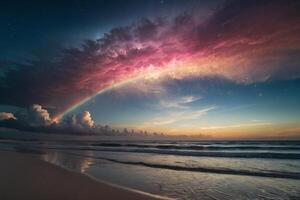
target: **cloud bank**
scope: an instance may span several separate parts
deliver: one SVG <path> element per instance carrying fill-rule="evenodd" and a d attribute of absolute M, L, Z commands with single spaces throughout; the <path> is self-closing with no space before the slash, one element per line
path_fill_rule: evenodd
<path fill-rule="evenodd" d="M 82 135 L 113 136 L 149 136 L 160 137 L 165 136 L 161 133 L 159 134 L 155 132 L 151 133 L 146 131 L 139 130 L 139 131 L 133 129 L 129 130 L 125 127 L 122 132 L 118 129 L 113 129 L 107 125 L 103 126 L 95 123 L 90 112 L 89 111 L 85 111 L 81 113 L 70 115 L 59 121 L 58 121 L 51 117 L 48 111 L 40 105 L 34 104 L 23 112 L 19 111 L 15 113 L 0 112 L 0 127 L 18 130 L 19 131 L 42 133 L 57 134 Z"/>
<path fill-rule="evenodd" d="M 40 132 L 53 133 L 80 134 L 93 134 L 97 131 L 94 130 L 95 126 L 94 122 L 91 115 L 89 111 L 85 111 L 81 113 L 74 115 L 69 116 L 62 121 L 57 121 L 52 118 L 47 110 L 40 105 L 35 104 L 30 107 L 24 112 L 11 113 L 3 112 L 0 113 L 0 127 L 4 127 L 16 129 L 24 131 Z"/>
<path fill-rule="evenodd" d="M 238 0 L 228 2 L 213 12 L 205 19 L 195 15 L 184 14 L 173 19 L 164 19 L 160 18 L 155 20 L 143 19 L 133 24 L 122 27 L 116 27 L 97 40 L 86 40 L 81 47 L 64 49 L 58 57 L 47 60 L 38 57 L 25 63 L 12 63 L 13 70 L 8 70 L 0 80 L 0 103 L 10 105 L 26 107 L 37 102 L 46 106 L 51 114 L 58 115 L 90 96 L 106 88 L 138 78 L 155 80 L 165 78 L 180 79 L 210 76 L 219 76 L 242 84 L 277 79 L 298 78 L 300 74 L 299 66 L 300 46 L 300 12 L 300 1 L 287 0 L 283 1 L 277 0 L 267 1 Z M 31 109 L 35 124 L 51 123 L 48 112 L 37 106 Z M 73 119 L 77 122 L 92 124 L 87 114 L 80 119 Z"/>

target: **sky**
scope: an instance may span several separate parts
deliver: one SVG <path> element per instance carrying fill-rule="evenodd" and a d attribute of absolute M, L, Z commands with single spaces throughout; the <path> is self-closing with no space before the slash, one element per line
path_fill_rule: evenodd
<path fill-rule="evenodd" d="M 121 129 L 125 127 L 130 129 L 160 132 L 170 135 L 189 135 L 212 139 L 300 139 L 300 13 L 300 2 L 291 0 L 250 0 L 213 1 L 189 0 L 151 0 L 131 1 L 64 1 L 43 3 L 39 1 L 0 1 L 0 8 L 0 105 L 0 126 L 33 131 L 40 130 L 55 131 L 60 124 L 67 123 L 81 130 L 92 129 L 99 124 Z"/>

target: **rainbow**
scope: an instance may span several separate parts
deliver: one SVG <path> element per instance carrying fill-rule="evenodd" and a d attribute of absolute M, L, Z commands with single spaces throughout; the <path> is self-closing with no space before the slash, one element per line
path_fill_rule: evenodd
<path fill-rule="evenodd" d="M 143 79 L 149 75 L 141 74 L 141 75 L 121 81 L 118 83 L 113 84 L 104 88 L 100 90 L 94 94 L 83 99 L 75 104 L 71 106 L 66 110 L 61 113 L 57 116 L 55 117 L 55 121 L 59 121 L 62 118 L 78 108 L 95 97 L 99 95 L 104 94 L 107 92 L 123 87 L 129 84 L 137 81 Z"/>

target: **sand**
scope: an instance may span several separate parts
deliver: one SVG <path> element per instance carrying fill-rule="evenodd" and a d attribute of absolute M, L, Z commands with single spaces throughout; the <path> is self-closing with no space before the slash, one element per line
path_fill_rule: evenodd
<path fill-rule="evenodd" d="M 39 159 L 36 155 L 5 151 L 0 151 L 0 200 L 33 200 L 37 199 L 46 200 L 93 200 L 97 199 L 110 200 L 120 199 L 133 200 L 163 199 L 161 198 L 113 186 L 92 179 L 86 175 L 71 171 L 65 169 L 46 162 Z"/>

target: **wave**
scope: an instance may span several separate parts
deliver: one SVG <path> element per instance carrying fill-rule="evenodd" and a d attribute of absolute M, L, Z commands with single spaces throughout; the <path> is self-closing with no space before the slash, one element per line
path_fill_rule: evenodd
<path fill-rule="evenodd" d="M 212 145 L 190 145 L 186 146 L 182 145 L 164 144 L 160 145 L 148 144 L 132 144 L 112 143 L 99 143 L 95 144 L 89 144 L 92 146 L 114 147 L 126 147 L 147 148 L 168 149 L 174 149 L 195 150 L 300 150 L 300 146 L 272 146 L 264 145 L 266 146 L 250 145 L 218 145 L 220 146 Z"/>
<path fill-rule="evenodd" d="M 206 142 L 200 141 L 192 142 L 186 142 L 182 141 L 172 142 L 159 142 L 155 141 L 151 142 L 144 142 L 140 143 L 132 142 L 110 142 L 106 141 L 97 143 L 90 141 L 83 142 L 75 141 L 68 141 L 60 142 L 62 141 L 42 142 L 41 141 L 34 143 L 25 143 L 28 145 L 39 145 L 43 146 L 52 145 L 75 146 L 82 147 L 86 146 L 95 147 L 127 147 L 147 149 L 163 149 L 186 150 L 197 150 L 201 151 L 210 150 L 214 150 L 218 151 L 225 150 L 252 150 L 289 151 L 300 151 L 300 141 L 238 141 Z M 5 141 L 6 144 L 19 144 L 18 142 L 12 141 Z"/>
<path fill-rule="evenodd" d="M 81 147 L 47 147 L 47 149 L 64 150 L 77 150 L 100 151 L 119 152 L 142 153 L 149 153 L 156 154 L 173 155 L 186 156 L 209 157 L 214 157 L 237 158 L 255 158 L 276 159 L 300 159 L 300 153 L 296 153 L 276 152 L 256 152 L 228 151 L 186 151 L 167 149 L 154 149 L 124 148 L 103 148 Z"/>
<path fill-rule="evenodd" d="M 102 151 L 119 152 L 140 153 L 173 155 L 186 156 L 209 157 L 241 158 L 254 158 L 277 159 L 300 159 L 300 146 L 295 146 L 295 143 L 289 143 L 289 145 L 281 146 L 272 146 L 260 143 L 260 145 L 251 145 L 247 144 L 243 145 L 240 143 L 233 145 L 224 145 L 224 143 L 221 145 L 215 145 L 215 143 L 206 146 L 202 145 L 194 145 L 191 143 L 160 143 L 162 144 L 154 143 L 108 143 L 104 143 L 71 143 L 53 144 L 45 143 L 39 144 L 35 143 L 27 144 L 16 144 L 11 146 L 16 146 L 24 148 L 49 149 L 62 150 Z M 288 151 L 293 150 L 295 151 Z"/>
<path fill-rule="evenodd" d="M 99 159 L 108 161 L 121 164 L 134 165 L 155 168 L 172 170 L 181 171 L 197 172 L 208 173 L 223 174 L 234 175 L 255 176 L 262 177 L 283 178 L 293 179 L 300 180 L 300 173 L 295 172 L 291 172 L 269 171 L 263 171 L 265 172 L 260 171 L 238 170 L 231 169 L 227 168 L 219 168 L 197 167 L 190 167 L 186 166 L 170 165 L 162 164 L 150 163 L 138 161 L 139 162 L 132 161 L 128 161 L 120 160 L 104 157 L 95 156 L 83 155 L 75 153 L 67 152 L 63 152 L 61 153 L 72 155 L 83 157 L 87 157 L 95 159 Z"/>

